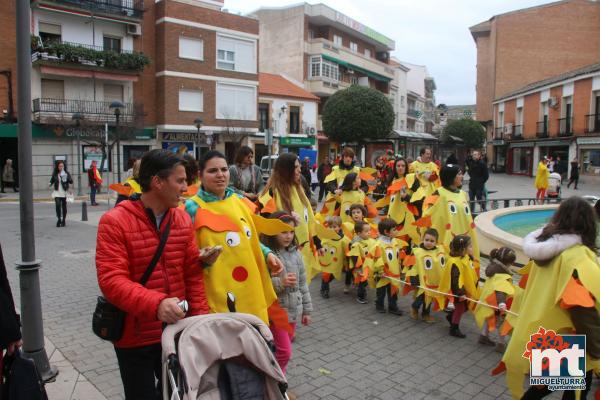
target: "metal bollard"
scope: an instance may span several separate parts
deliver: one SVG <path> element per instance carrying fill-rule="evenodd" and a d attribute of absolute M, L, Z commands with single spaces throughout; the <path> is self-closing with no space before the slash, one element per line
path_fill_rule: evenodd
<path fill-rule="evenodd" d="M 82 208 L 81 221 L 88 221 L 87 210 L 87 205 L 86 201 L 83 201 L 82 204 Z"/>

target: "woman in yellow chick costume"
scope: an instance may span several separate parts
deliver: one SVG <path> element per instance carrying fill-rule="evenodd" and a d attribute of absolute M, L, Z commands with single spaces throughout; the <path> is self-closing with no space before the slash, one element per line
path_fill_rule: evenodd
<path fill-rule="evenodd" d="M 411 203 L 420 204 L 440 186 L 439 173 L 439 168 L 435 163 L 431 161 L 432 152 L 430 148 L 422 148 L 420 152 L 420 160 L 417 160 L 410 164 L 409 172 L 414 174 L 420 183 L 419 188 L 415 191 L 411 197 Z M 421 211 L 421 206 L 416 207 Z"/>
<path fill-rule="evenodd" d="M 536 199 L 541 203 L 543 203 L 549 183 L 549 170 L 547 166 L 549 161 L 547 157 L 545 157 L 539 162 L 535 181 L 534 183 L 537 190 L 536 195 Z"/>
<path fill-rule="evenodd" d="M 219 253 L 218 260 L 214 265 L 205 265 L 203 269 L 208 303 L 212 312 L 229 312 L 228 293 L 234 294 L 236 311 L 256 315 L 266 323 L 273 323 L 285 329 L 287 322 L 287 315 L 279 306 L 271 281 L 269 269 L 277 274 L 283 267 L 280 260 L 268 248 L 261 245 L 259 241 L 259 233 L 274 234 L 291 228 L 277 220 L 269 221 L 255 214 L 251 203 L 229 188 L 229 169 L 224 155 L 217 151 L 210 151 L 204 155 L 199 164 L 202 185 L 195 196 L 186 201 L 185 209 L 191 217 L 196 231 L 197 246 L 202 249 L 208 248 L 207 253 Z M 204 254 L 205 259 L 210 254 Z"/>
<path fill-rule="evenodd" d="M 352 205 L 357 204 L 363 205 L 367 210 L 367 217 L 372 218 L 377 217 L 377 210 L 373 207 L 369 198 L 360 188 L 361 183 L 361 179 L 359 175 L 354 172 L 347 174 L 340 188 L 336 190 L 335 195 L 336 202 L 340 205 L 340 216 L 342 220 L 342 223 L 353 222 L 349 212 Z"/>
<path fill-rule="evenodd" d="M 276 161 L 271 176 L 259 197 L 262 214 L 269 214 L 276 211 L 284 211 L 297 214 L 300 219 L 294 231 L 302 254 L 309 284 L 312 278 L 320 270 L 317 259 L 317 251 L 322 252 L 320 239 L 316 235 L 316 223 L 310 202 L 301 186 L 301 165 L 295 153 L 283 153 Z"/>
<path fill-rule="evenodd" d="M 523 240 L 523 251 L 533 261 L 519 309 L 519 314 L 510 340 L 500 365 L 495 369 L 494 373 L 506 371 L 507 385 L 514 399 L 523 396 L 523 380 L 530 372 L 530 359 L 523 357 L 532 336 L 540 331 L 540 327 L 547 331 L 553 331 L 556 335 L 565 334 L 586 335 L 585 355 L 586 359 L 586 392 L 591 390 L 592 370 L 600 368 L 600 284 L 600 269 L 595 253 L 596 228 L 594 213 L 588 202 L 579 197 L 570 197 L 562 203 L 548 224 L 543 228 L 529 234 Z M 531 386 L 523 398 L 541 398 L 552 392 L 546 387 Z M 576 392 L 571 398 L 583 398 L 584 393 Z M 546 337 L 553 334 L 543 333 Z"/>

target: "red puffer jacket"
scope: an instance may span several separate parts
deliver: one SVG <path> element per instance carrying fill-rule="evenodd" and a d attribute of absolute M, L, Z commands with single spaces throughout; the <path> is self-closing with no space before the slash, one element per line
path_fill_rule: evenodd
<path fill-rule="evenodd" d="M 157 319 L 158 304 L 165 298 L 174 297 L 187 300 L 189 304 L 188 316 L 208 313 L 209 309 L 205 294 L 202 271 L 190 217 L 181 209 L 169 209 L 162 220 L 159 232 L 141 201 L 123 201 L 113 209 L 103 215 L 99 223 L 96 250 L 96 264 L 98 281 L 100 289 L 108 301 L 127 313 L 123 337 L 114 346 L 123 348 L 144 346 L 161 342 L 162 322 Z M 161 235 L 168 221 L 171 221 L 171 231 L 162 255 L 144 288 L 138 283 L 147 268 L 157 249 Z"/>

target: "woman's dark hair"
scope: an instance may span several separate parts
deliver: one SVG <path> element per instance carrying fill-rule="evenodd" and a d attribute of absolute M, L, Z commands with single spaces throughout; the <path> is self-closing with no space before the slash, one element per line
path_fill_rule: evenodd
<path fill-rule="evenodd" d="M 187 185 L 192 185 L 196 182 L 198 178 L 198 174 L 199 170 L 198 163 L 194 157 L 189 154 L 185 154 L 183 157 L 185 162 L 186 180 Z"/>
<path fill-rule="evenodd" d="M 347 212 L 348 215 L 351 215 L 353 210 L 357 209 L 361 210 L 362 214 L 363 214 L 363 218 L 366 218 L 368 215 L 368 211 L 366 207 L 364 205 L 360 204 L 352 204 L 349 208 Z"/>
<path fill-rule="evenodd" d="M 495 259 L 507 266 L 514 264 L 516 260 L 516 255 L 515 251 L 508 247 L 499 247 L 501 248 L 492 249 L 490 253 L 490 258 Z"/>
<path fill-rule="evenodd" d="M 359 221 L 355 223 L 354 230 L 355 233 L 358 234 L 362 232 L 365 226 L 368 226 L 369 224 L 363 221 Z"/>
<path fill-rule="evenodd" d="M 184 164 L 184 160 L 179 156 L 172 152 L 161 149 L 154 149 L 144 154 L 141 161 L 138 181 L 143 192 L 148 192 L 151 188 L 151 181 L 154 176 L 164 179 L 169 177 L 174 167 Z"/>
<path fill-rule="evenodd" d="M 241 146 L 243 147 L 240 147 L 236 154 L 234 161 L 235 164 L 239 166 L 243 163 L 244 159 L 250 154 L 254 154 L 254 152 L 250 147 L 246 146 Z"/>
<path fill-rule="evenodd" d="M 467 249 L 471 243 L 471 238 L 466 235 L 456 235 L 452 240 L 449 245 L 450 249 L 450 256 L 457 257 L 461 257 L 465 255 Z"/>
<path fill-rule="evenodd" d="M 439 240 L 439 235 L 438 231 L 434 228 L 429 228 L 424 232 L 423 236 L 428 235 L 429 235 L 435 238 L 437 243 L 438 238 Z"/>
<path fill-rule="evenodd" d="M 340 187 L 341 191 L 349 191 L 354 190 L 353 184 L 355 182 L 358 175 L 357 173 L 350 173 L 345 176 L 345 177 Z"/>
<path fill-rule="evenodd" d="M 261 194 L 261 195 L 271 191 L 277 192 L 278 198 L 285 211 L 290 212 L 294 210 L 291 201 L 292 187 L 296 187 L 296 191 L 302 202 L 306 207 L 310 207 L 310 203 L 300 182 L 296 182 L 295 177 L 295 164 L 298 159 L 297 155 L 293 153 L 284 153 L 278 157 L 273 168 L 273 172 Z"/>
<path fill-rule="evenodd" d="M 567 199 L 562 202 L 550 221 L 543 229 L 541 233 L 537 238 L 537 242 L 542 242 L 547 240 L 553 236 L 559 234 L 575 234 L 581 236 L 582 244 L 594 251 L 597 234 L 596 216 L 593 208 L 587 201 L 580 197 L 575 196 Z"/>
<path fill-rule="evenodd" d="M 600 200 L 599 200 L 595 203 L 594 207 L 596 214 L 598 220 L 600 220 Z"/>
<path fill-rule="evenodd" d="M 393 172 L 394 173 L 390 174 L 390 179 L 389 183 L 391 184 L 395 179 L 404 178 L 397 175 L 397 163 L 401 161 L 404 162 L 405 166 L 405 177 L 408 172 L 409 166 L 407 160 L 402 157 L 399 157 L 395 159 L 393 166 Z"/>
<path fill-rule="evenodd" d="M 295 218 L 289 213 L 284 211 L 275 211 L 269 215 L 268 219 L 278 219 L 285 223 L 290 225 L 295 226 L 296 222 Z M 277 235 L 266 235 L 262 234 L 261 237 L 261 242 L 266 246 L 273 250 L 279 249 L 279 245 L 277 241 Z M 295 235 L 291 245 L 292 246 L 297 246 L 298 244 L 297 238 Z"/>
<path fill-rule="evenodd" d="M 453 164 L 451 165 L 444 165 L 440 172 L 440 177 L 441 183 L 444 188 L 448 188 L 454 184 L 454 180 L 460 171 L 460 166 Z"/>
<path fill-rule="evenodd" d="M 393 219 L 389 218 L 383 218 L 378 224 L 378 230 L 381 235 L 385 235 L 385 231 L 390 231 L 396 228 L 397 224 Z"/>
<path fill-rule="evenodd" d="M 63 164 L 64 169 L 63 169 L 67 174 L 68 172 L 66 166 L 66 165 L 63 160 L 57 160 L 55 163 L 53 173 L 54 176 L 57 176 L 59 172 L 58 167 L 59 164 Z"/>
<path fill-rule="evenodd" d="M 214 158 L 220 158 L 226 160 L 227 160 L 225 156 L 220 152 L 216 150 L 210 150 L 201 157 L 199 161 L 199 170 L 201 174 L 204 170 L 208 161 Z"/>

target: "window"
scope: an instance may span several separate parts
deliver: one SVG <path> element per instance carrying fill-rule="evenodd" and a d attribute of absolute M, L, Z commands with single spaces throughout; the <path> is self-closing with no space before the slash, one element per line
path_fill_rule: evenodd
<path fill-rule="evenodd" d="M 499 113 L 498 122 L 498 127 L 503 127 L 504 125 L 504 112 L 500 111 Z"/>
<path fill-rule="evenodd" d="M 199 90 L 193 90 L 179 89 L 179 111 L 188 111 L 203 112 L 203 92 Z"/>
<path fill-rule="evenodd" d="M 352 76 L 351 75 L 350 80 L 351 85 L 358 85 L 359 81 L 358 77 L 354 76 Z"/>
<path fill-rule="evenodd" d="M 256 120 L 257 101 L 256 94 L 256 87 L 240 85 L 217 83 L 216 96 L 216 117 L 220 119 L 245 120 Z"/>
<path fill-rule="evenodd" d="M 118 101 L 123 102 L 123 86 L 116 84 L 104 84 L 104 101 L 107 102 Z"/>
<path fill-rule="evenodd" d="M 309 39 L 314 39 L 315 37 L 315 31 L 313 29 L 309 29 L 308 31 L 308 35 Z"/>
<path fill-rule="evenodd" d="M 259 106 L 259 131 L 261 132 L 265 132 L 268 128 L 269 130 L 269 114 L 270 104 L 266 103 L 260 103 Z"/>
<path fill-rule="evenodd" d="M 333 37 L 333 41 L 334 45 L 341 47 L 342 45 L 342 37 L 334 34 Z"/>
<path fill-rule="evenodd" d="M 317 77 L 321 77 L 330 78 L 331 80 L 338 81 L 340 80 L 340 76 L 339 65 L 335 63 L 323 59 L 320 56 L 310 57 L 310 77 L 314 78 Z"/>
<path fill-rule="evenodd" d="M 64 81 L 60 80 L 42 79 L 41 82 L 41 95 L 43 99 L 59 99 L 64 100 Z"/>
<path fill-rule="evenodd" d="M 523 123 L 523 107 L 519 107 L 517 108 L 516 119 L 516 125 L 522 125 Z"/>
<path fill-rule="evenodd" d="M 403 107 L 405 106 L 405 97 L 402 95 L 401 94 L 400 101 L 400 106 Z"/>
<path fill-rule="evenodd" d="M 298 106 L 290 106 L 289 109 L 289 133 L 295 134 L 300 133 L 300 107 Z"/>
<path fill-rule="evenodd" d="M 189 59 L 203 61 L 203 40 L 184 37 L 180 36 L 179 41 L 179 57 Z"/>
<path fill-rule="evenodd" d="M 121 39 L 119 38 L 112 37 L 108 36 L 104 36 L 103 39 L 103 49 L 106 51 L 113 51 L 117 53 L 121 53 Z"/>
<path fill-rule="evenodd" d="M 217 35 L 217 69 L 233 70 L 238 72 L 255 73 L 257 69 L 256 60 L 256 41 L 245 40 L 234 38 L 227 36 Z"/>
<path fill-rule="evenodd" d="M 350 43 L 350 50 L 355 53 L 358 51 L 358 47 L 357 43 L 351 42 Z"/>
<path fill-rule="evenodd" d="M 52 24 L 41 22 L 39 22 L 38 31 L 39 29 L 39 36 L 42 42 L 42 45 L 47 45 L 51 43 L 56 43 L 61 42 L 62 38 L 61 33 L 61 25 Z"/>
<path fill-rule="evenodd" d="M 366 57 L 371 58 L 372 54 L 370 49 L 365 49 L 364 54 Z"/>

